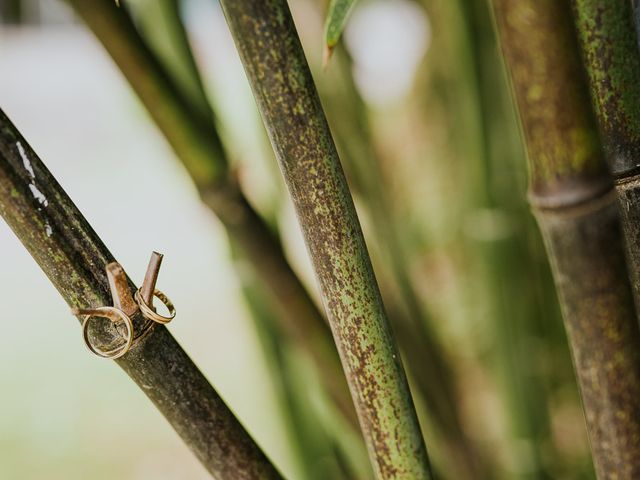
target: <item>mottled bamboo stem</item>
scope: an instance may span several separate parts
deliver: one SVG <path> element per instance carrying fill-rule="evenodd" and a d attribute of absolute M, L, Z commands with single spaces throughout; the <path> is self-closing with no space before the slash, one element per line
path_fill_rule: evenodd
<path fill-rule="evenodd" d="M 221 3 L 297 212 L 344 369 L 346 374 L 375 473 L 378 478 L 431 478 L 429 462 L 404 372 L 388 322 L 347 183 L 286 1 L 282 0 L 222 0 Z"/>
<path fill-rule="evenodd" d="M 0 109 L 0 213 L 72 309 L 112 305 L 105 267 L 115 259 L 64 191 L 4 113 Z M 212 475 L 219 479 L 278 479 L 280 475 L 166 328 L 158 325 L 137 341 L 129 352 L 117 362 L 152 401 Z M 114 328 L 105 328 L 94 332 L 95 342 L 101 345 L 115 344 L 119 336 Z M 133 323 L 139 332 L 145 322 L 137 313 Z M 131 292 L 136 289 L 131 282 Z"/>
<path fill-rule="evenodd" d="M 568 2 L 553 0 L 493 0 L 503 53 L 511 76 L 514 96 L 518 107 L 529 156 L 531 179 L 530 199 L 545 240 L 562 306 L 565 323 L 581 393 L 594 461 L 599 478 L 638 478 L 640 473 L 640 331 L 637 324 L 632 294 L 627 275 L 619 220 L 615 207 L 615 196 L 600 144 L 581 65 Z"/>
<path fill-rule="evenodd" d="M 124 7 L 117 8 L 111 0 L 68 0 L 110 54 L 193 179 L 204 202 L 224 225 L 230 240 L 248 260 L 263 284 L 279 320 L 281 329 L 308 353 L 316 366 L 325 387 L 340 411 L 355 426 L 357 421 L 344 376 L 340 370 L 339 358 L 328 327 L 322 315 L 286 259 L 282 246 L 269 227 L 250 204 L 229 172 L 225 153 L 210 115 L 201 106 L 197 108 L 187 100 L 151 49 L 137 31 Z"/>
<path fill-rule="evenodd" d="M 626 241 L 629 268 L 636 304 L 640 306 L 640 86 L 640 57 L 631 2 L 627 0 L 573 0 L 573 4 L 578 32 L 589 79 L 591 94 L 601 132 L 601 136 L 610 168 L 615 178 L 623 229 Z M 638 454 L 640 463 L 640 444 Z"/>
<path fill-rule="evenodd" d="M 405 227 L 393 210 L 381 169 L 381 159 L 374 146 L 375 142 L 369 131 L 366 107 L 354 83 L 351 73 L 351 65 L 343 51 L 333 52 L 330 68 L 341 68 L 342 76 L 331 85 L 339 84 L 343 91 L 333 92 L 328 88 L 323 93 L 322 84 L 318 85 L 321 97 L 329 100 L 323 104 L 334 130 L 334 135 L 339 151 L 343 153 L 343 163 L 354 197 L 366 199 L 363 206 L 372 222 L 372 230 L 383 258 L 380 266 L 386 270 L 378 273 L 378 277 L 387 278 L 387 283 L 381 286 L 391 323 L 401 351 L 406 361 L 405 367 L 415 386 L 414 394 L 421 396 L 428 410 L 429 420 L 437 427 L 438 438 L 445 446 L 445 455 L 451 457 L 448 462 L 466 478 L 483 479 L 479 453 L 465 433 L 454 372 L 446 351 L 438 341 L 434 320 L 421 302 L 406 266 L 410 258 L 401 238 Z M 388 286 L 389 295 L 384 291 Z"/>

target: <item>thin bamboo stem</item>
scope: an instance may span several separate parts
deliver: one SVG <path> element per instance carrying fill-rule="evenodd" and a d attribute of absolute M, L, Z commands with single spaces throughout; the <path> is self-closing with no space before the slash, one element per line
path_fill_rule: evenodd
<path fill-rule="evenodd" d="M 493 0 L 502 50 L 507 64 L 528 150 L 530 171 L 530 200 L 545 240 L 562 306 L 566 328 L 581 392 L 594 461 L 599 478 L 636 478 L 640 473 L 640 351 L 640 338 L 630 286 L 628 281 L 619 220 L 615 207 L 615 196 L 598 137 L 581 66 L 568 3 L 554 0 Z"/>
<path fill-rule="evenodd" d="M 0 109 L 0 213 L 72 309 L 110 305 L 111 297 L 104 266 L 114 261 L 113 257 L 74 204 L 4 113 Z M 117 362 L 152 401 L 211 474 L 220 479 L 278 479 L 280 475 L 166 328 L 158 325 L 136 341 L 130 351 Z M 119 337 L 115 328 L 104 328 L 94 333 L 96 341 L 103 345 L 114 343 Z M 137 313 L 133 323 L 138 330 L 143 326 L 144 320 Z M 136 289 L 131 282 L 131 292 Z"/>
<path fill-rule="evenodd" d="M 357 420 L 349 396 L 345 379 L 340 369 L 339 357 L 331 339 L 330 331 L 321 313 L 289 264 L 279 241 L 269 227 L 249 203 L 229 171 L 225 152 L 210 116 L 192 107 L 151 49 L 137 31 L 125 9 L 116 7 L 111 0 L 68 0 L 106 49 L 123 73 L 187 170 L 199 190 L 202 200 L 223 223 L 230 240 L 249 261 L 264 285 L 283 331 L 294 341 L 303 346 L 317 367 L 321 380 L 341 413 L 355 426 Z"/>
<path fill-rule="evenodd" d="M 390 320 L 406 362 L 405 367 L 419 394 L 426 404 L 430 420 L 437 428 L 437 432 L 453 467 L 467 478 L 484 479 L 479 453 L 466 435 L 461 415 L 459 397 L 455 382 L 454 372 L 446 352 L 439 343 L 434 327 L 433 320 L 420 300 L 406 267 L 411 257 L 401 238 L 404 226 L 394 214 L 381 167 L 381 158 L 374 146 L 374 141 L 369 131 L 366 107 L 349 72 L 351 66 L 345 54 L 338 50 L 333 53 L 331 68 L 341 68 L 343 72 L 339 83 L 343 90 L 340 94 L 324 92 L 319 85 L 321 96 L 329 98 L 325 108 L 335 131 L 334 135 L 339 151 L 343 152 L 344 166 L 355 197 L 366 199 L 363 206 L 372 222 L 372 229 L 382 254 L 382 278 L 390 278 L 387 285 L 381 285 Z M 390 295 L 385 295 L 385 286 L 390 290 Z M 432 388 L 435 383 L 439 389 Z"/>
<path fill-rule="evenodd" d="M 295 206 L 320 287 L 324 303 L 346 374 L 375 473 L 378 478 L 431 478 L 429 462 L 403 368 L 393 339 L 347 183 L 286 1 L 222 0 L 221 3 Z"/>
<path fill-rule="evenodd" d="M 513 220 L 513 231 L 501 238 L 476 240 L 473 246 L 479 251 L 486 279 L 487 293 L 482 298 L 488 306 L 491 325 L 495 330 L 495 341 L 492 356 L 498 371 L 507 426 L 507 447 L 514 464 L 511 476 L 523 479 L 546 478 L 543 441 L 549 430 L 546 400 L 540 376 L 534 375 L 536 370 L 531 361 L 531 338 L 536 316 L 541 315 L 535 304 L 538 298 L 522 295 L 526 285 L 516 280 L 530 275 L 534 260 L 530 254 L 522 259 L 522 252 L 528 231 Z M 472 209 L 484 209 L 504 215 L 526 214 L 526 204 L 518 192 L 505 199 L 503 190 L 496 185 L 496 174 L 522 156 L 521 145 L 514 142 L 505 142 L 503 138 L 513 138 L 516 128 L 512 128 L 508 100 L 508 96 L 500 70 L 500 57 L 497 51 L 490 7 L 485 0 L 458 0 L 455 4 L 463 26 L 462 49 L 469 58 L 463 77 L 468 84 L 470 96 L 473 102 L 471 125 L 462 126 L 458 133 L 477 139 L 473 150 L 469 151 L 471 168 L 476 167 L 475 183 L 470 189 Z M 474 128 L 477 134 L 469 135 L 469 130 Z"/>

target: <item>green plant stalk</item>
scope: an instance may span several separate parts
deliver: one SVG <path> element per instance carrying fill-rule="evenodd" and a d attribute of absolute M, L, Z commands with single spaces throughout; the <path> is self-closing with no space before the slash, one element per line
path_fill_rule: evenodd
<path fill-rule="evenodd" d="M 431 478 L 429 462 L 403 368 L 389 326 L 348 186 L 286 1 L 224 0 L 221 3 L 297 212 L 350 388 L 375 473 L 378 478 Z"/>
<path fill-rule="evenodd" d="M 394 214 L 381 169 L 381 159 L 375 148 L 368 128 L 367 109 L 349 73 L 351 65 L 344 51 L 336 50 L 331 69 L 340 69 L 341 76 L 331 82 L 332 89 L 320 86 L 320 92 L 327 101 L 325 105 L 338 147 L 343 154 L 344 166 L 355 196 L 365 199 L 362 205 L 371 220 L 372 229 L 381 254 L 382 278 L 389 278 L 388 284 L 380 286 L 384 294 L 386 288 L 391 294 L 383 295 L 400 348 L 406 360 L 406 368 L 427 408 L 430 420 L 434 424 L 451 460 L 451 467 L 467 478 L 483 478 L 478 453 L 464 432 L 452 368 L 435 334 L 427 311 L 420 301 L 406 267 L 410 257 L 401 238 L 404 226 Z M 439 389 L 432 388 L 435 383 Z"/>
<path fill-rule="evenodd" d="M 187 170 L 198 189 L 203 202 L 213 211 L 224 226 L 231 242 L 241 251 L 262 281 L 283 329 L 294 341 L 304 346 L 317 368 L 323 383 L 341 413 L 354 425 L 357 421 L 335 347 L 332 342 L 329 329 L 321 313 L 288 263 L 280 243 L 269 227 L 249 203 L 229 171 L 225 153 L 215 128 L 208 118 L 191 108 L 169 75 L 136 29 L 124 8 L 118 8 L 109 0 L 68 0 L 91 29 L 123 73 Z"/>
<path fill-rule="evenodd" d="M 318 435 L 318 429 L 323 425 L 316 407 L 301 412 L 294 407 L 309 395 L 309 385 L 300 391 L 291 379 L 289 362 L 303 363 L 307 366 L 304 349 L 295 349 L 296 355 L 285 356 L 282 351 L 291 349 L 292 342 L 282 329 L 263 285 L 246 258 L 232 243 L 231 254 L 237 275 L 241 283 L 243 296 L 254 323 L 254 327 L 263 348 L 270 374 L 278 392 L 279 406 L 278 411 L 286 428 L 290 456 L 295 458 L 296 471 L 290 474 L 296 478 L 349 478 L 345 467 L 334 459 L 327 461 L 335 452 L 327 435 Z M 128 4 L 130 13 L 141 35 L 157 56 L 183 92 L 206 114 L 214 116 L 193 54 L 182 18 L 179 0 L 130 0 Z M 363 452 L 358 458 L 347 454 L 351 460 L 366 470 L 369 466 L 364 443 L 356 441 L 354 446 Z M 265 210 L 263 205 L 261 213 L 263 218 L 276 218 L 275 212 Z M 328 432 L 338 437 L 339 432 Z M 356 426 L 350 423 L 347 428 Z"/>
<path fill-rule="evenodd" d="M 4 113 L 0 110 L 0 213 L 72 309 L 111 305 L 111 296 L 104 267 L 115 259 L 64 191 Z M 150 332 L 136 341 L 130 351 L 116 362 L 142 389 L 211 474 L 220 479 L 279 479 L 280 475 L 165 327 L 155 325 Z M 119 337 L 115 328 L 103 328 L 94 333 L 94 341 L 102 345 L 113 345 Z M 138 312 L 134 318 L 134 326 L 139 331 L 145 321 Z M 131 282 L 131 292 L 136 289 Z"/>
<path fill-rule="evenodd" d="M 477 130 L 475 151 L 469 152 L 470 158 L 476 158 L 477 175 L 470 175 L 477 180 L 470 200 L 476 212 L 482 209 L 511 222 L 510 232 L 500 237 L 475 241 L 473 247 L 481 251 L 488 295 L 483 296 L 489 307 L 490 321 L 495 332 L 494 361 L 500 374 L 509 437 L 519 440 L 505 442 L 509 447 L 518 446 L 509 450 L 515 464 L 510 474 L 515 478 L 546 478 L 543 456 L 544 440 L 549 431 L 547 404 L 541 379 L 533 373 L 530 338 L 536 317 L 541 314 L 533 297 L 522 293 L 529 287 L 518 279 L 530 277 L 533 259 L 527 246 L 527 224 L 514 221 L 511 217 L 527 214 L 524 199 L 520 200 L 521 191 L 511 188 L 507 199 L 494 180 L 497 174 L 524 156 L 518 142 L 505 142 L 505 138 L 517 138 L 517 127 L 512 127 L 513 118 L 509 116 L 509 97 L 501 73 L 501 60 L 497 51 L 490 8 L 485 0 L 457 0 L 457 9 L 463 23 L 462 46 L 470 61 L 460 62 L 469 66 L 469 72 L 461 74 L 469 83 L 470 96 L 473 100 L 472 115 L 473 123 L 462 127 L 466 136 L 472 127 Z"/>
<path fill-rule="evenodd" d="M 511 77 L 514 96 L 518 107 L 529 157 L 530 175 L 530 200 L 546 242 L 559 294 L 581 393 L 594 461 L 599 478 L 634 478 L 640 475 L 640 357 L 640 337 L 630 285 L 628 281 L 619 220 L 615 207 L 615 197 L 592 113 L 573 29 L 569 4 L 554 0 L 493 0 L 502 49 Z"/>
<path fill-rule="evenodd" d="M 180 6 L 181 0 L 128 0 L 127 7 L 141 35 L 148 43 L 161 60 L 164 67 L 193 109 L 198 111 L 211 122 L 214 122 L 212 109 L 189 42 L 188 35 L 183 22 Z"/>
<path fill-rule="evenodd" d="M 317 387 L 311 388 L 308 381 L 309 375 L 315 374 L 313 367 L 306 359 L 302 351 L 290 342 L 284 341 L 278 323 L 269 307 L 264 294 L 264 287 L 252 271 L 241 263 L 237 269 L 240 275 L 240 279 L 245 300 L 255 324 L 255 328 L 267 357 L 269 369 L 273 377 L 281 411 L 293 451 L 299 465 L 297 469 L 297 478 L 310 480 L 331 478 L 337 480 L 344 480 L 354 478 L 371 478 L 371 472 L 364 444 L 358 438 L 350 444 L 350 448 L 356 448 L 357 452 L 340 448 L 334 444 L 340 433 L 335 431 L 323 418 L 322 409 L 309 400 L 312 396 L 325 398 L 327 394 Z M 345 420 L 332 409 L 332 422 Z M 358 434 L 350 425 L 346 425 L 351 437 Z M 234 252 L 234 262 L 247 262 Z M 300 365 L 304 365 L 304 374 L 296 375 Z M 341 462 L 343 453 L 348 459 L 345 463 Z M 354 467 L 360 473 L 352 474 Z"/>

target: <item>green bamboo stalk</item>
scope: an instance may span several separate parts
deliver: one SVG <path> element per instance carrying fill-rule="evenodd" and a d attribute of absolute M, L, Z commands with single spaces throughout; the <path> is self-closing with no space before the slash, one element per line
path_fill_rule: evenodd
<path fill-rule="evenodd" d="M 450 470 L 454 470 L 466 478 L 485 479 L 479 453 L 465 435 L 453 369 L 433 327 L 433 320 L 421 302 L 406 267 L 411 257 L 400 236 L 407 228 L 394 213 L 391 199 L 385 187 L 385 181 L 381 166 L 382 161 L 374 146 L 375 142 L 369 131 L 367 109 L 349 73 L 351 65 L 344 51 L 337 50 L 334 54 L 332 69 L 340 69 L 340 76 L 331 82 L 331 88 L 319 88 L 322 98 L 327 98 L 325 109 L 335 132 L 334 136 L 339 150 L 343 154 L 344 166 L 355 197 L 364 199 L 362 206 L 371 221 L 372 230 L 379 248 L 381 257 L 379 277 L 389 279 L 381 287 L 393 329 L 406 362 L 405 367 L 420 396 L 426 404 L 430 421 L 434 424 L 451 464 Z M 432 388 L 435 383 L 439 389 Z"/>
<path fill-rule="evenodd" d="M 64 191 L 4 113 L 0 109 L 0 213 L 72 309 L 111 305 L 111 295 L 104 267 L 115 259 Z M 147 335 L 139 338 L 128 353 L 116 361 L 152 401 L 210 473 L 219 479 L 275 479 L 282 478 L 212 387 L 164 326 L 154 326 Z M 120 337 L 115 328 L 96 330 L 94 341 L 102 345 L 114 344 Z M 138 332 L 145 324 L 138 312 L 133 320 Z M 137 290 L 130 281 L 131 292 Z"/>
<path fill-rule="evenodd" d="M 527 294 L 528 286 L 519 279 L 531 281 L 531 270 L 534 259 L 526 247 L 528 230 L 527 222 L 516 222 L 513 217 L 526 218 L 526 203 L 519 190 L 512 187 L 515 182 L 510 182 L 509 195 L 507 199 L 495 180 L 496 172 L 504 172 L 509 166 L 524 157 L 520 143 L 505 141 L 517 136 L 517 127 L 512 125 L 514 117 L 510 117 L 509 93 L 501 75 L 501 60 L 497 50 L 490 8 L 485 0 L 459 0 L 455 2 L 463 27 L 461 42 L 470 61 L 461 62 L 469 68 L 462 75 L 468 84 L 472 107 L 470 125 L 463 125 L 458 133 L 477 138 L 475 148 L 467 154 L 477 170 L 474 184 L 468 189 L 473 210 L 486 209 L 496 215 L 504 215 L 513 224 L 511 233 L 499 238 L 475 240 L 473 246 L 476 251 L 481 252 L 482 271 L 487 289 L 483 297 L 488 307 L 490 325 L 495 330 L 493 356 L 499 376 L 507 426 L 506 447 L 514 463 L 513 478 L 547 478 L 544 457 L 544 441 L 549 432 L 549 422 L 545 392 L 540 376 L 536 376 L 531 356 L 531 336 L 536 319 L 541 313 L 536 306 L 537 297 Z M 469 133 L 474 128 L 475 136 Z"/>
<path fill-rule="evenodd" d="M 403 368 L 389 326 L 348 186 L 286 1 L 222 0 L 221 3 L 295 206 L 320 287 L 325 306 L 346 374 L 375 473 L 378 478 L 431 478 L 430 466 Z"/>
<path fill-rule="evenodd" d="M 181 0 L 134 0 L 128 2 L 128 9 L 141 35 L 148 43 L 156 54 L 162 61 L 163 66 L 183 95 L 185 100 L 190 102 L 193 109 L 200 111 L 202 115 L 208 118 L 210 122 L 214 122 L 214 117 L 207 93 L 189 42 L 188 35 L 182 20 Z"/>
<path fill-rule="evenodd" d="M 565 323 L 581 392 L 594 461 L 599 478 L 636 478 L 640 473 L 640 348 L 640 338 L 630 286 L 628 282 L 619 219 L 615 206 L 615 195 L 598 138 L 595 120 L 589 108 L 589 97 L 581 66 L 568 3 L 554 0 L 494 0 L 494 8 L 503 52 L 511 77 L 514 96 L 518 107 L 529 156 L 530 176 L 530 200 L 545 239 L 562 305 Z"/>
<path fill-rule="evenodd" d="M 224 225 L 230 240 L 247 258 L 264 285 L 282 328 L 294 341 L 304 346 L 317 368 L 322 382 L 340 411 L 351 424 L 356 424 L 356 416 L 350 400 L 344 375 L 340 371 L 339 357 L 332 342 L 329 329 L 321 313 L 288 263 L 280 243 L 269 227 L 249 203 L 229 170 L 226 154 L 210 117 L 194 110 L 151 49 L 137 31 L 124 7 L 117 8 L 111 0 L 68 0 L 112 57 L 191 176 L 204 202 Z"/>
<path fill-rule="evenodd" d="M 640 149 L 640 87 L 637 82 L 640 77 L 640 60 L 631 2 L 624 0 L 597 1 L 593 0 L 572 1 L 581 45 L 589 79 L 592 100 L 594 105 L 604 147 L 611 171 L 615 178 L 620 210 L 627 248 L 628 262 L 636 303 L 640 306 L 640 182 L 638 162 L 638 153 Z M 640 464 L 640 445 L 638 445 L 638 461 Z"/>

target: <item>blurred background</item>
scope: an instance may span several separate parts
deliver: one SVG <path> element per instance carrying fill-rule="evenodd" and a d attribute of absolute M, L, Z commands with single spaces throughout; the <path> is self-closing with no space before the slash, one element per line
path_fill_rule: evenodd
<path fill-rule="evenodd" d="M 291 0 L 290 5 L 348 176 L 378 278 L 404 357 L 430 454 L 440 478 L 593 479 L 585 428 L 559 310 L 541 239 L 527 205 L 525 156 L 494 36 L 490 11 L 484 0 L 361 0 L 352 15 L 343 40 L 326 69 L 322 69 L 322 31 L 326 5 L 322 0 Z M 152 249 L 166 254 L 158 285 L 178 306 L 178 318 L 169 328 L 274 462 L 291 479 L 370 478 L 365 455 L 357 433 L 337 414 L 304 350 L 274 328 L 273 313 L 262 300 L 249 266 L 232 251 L 220 222 L 201 202 L 192 181 L 107 53 L 64 2 L 57 0 L 0 0 L 0 106 L 18 127 L 136 283 L 141 281 Z M 77 322 L 57 292 L 4 223 L 0 221 L 0 300 L 3 306 L 0 340 L 0 479 L 205 479 L 208 475 L 140 390 L 113 363 L 91 356 L 83 346 Z M 316 288 L 299 229 L 219 5 L 215 0 L 182 0 L 179 7 L 235 174 L 251 203 L 276 228 L 291 264 L 317 301 Z M 155 0 L 121 0 L 141 25 L 154 26 L 154 36 L 162 42 L 164 31 Z M 431 359 L 414 339 L 427 338 L 446 375 L 432 376 Z M 430 405 L 444 405 L 453 411 L 450 422 Z M 475 459 L 469 468 L 459 456 Z"/>

